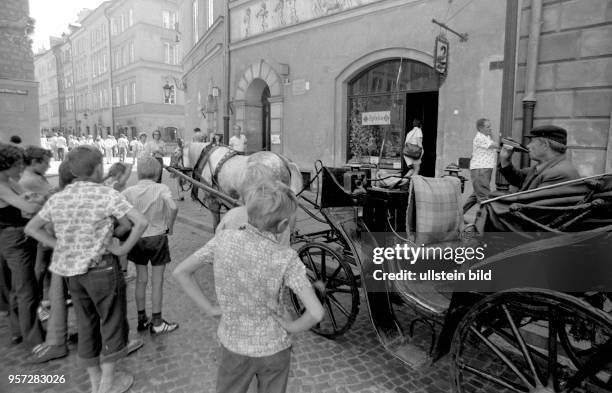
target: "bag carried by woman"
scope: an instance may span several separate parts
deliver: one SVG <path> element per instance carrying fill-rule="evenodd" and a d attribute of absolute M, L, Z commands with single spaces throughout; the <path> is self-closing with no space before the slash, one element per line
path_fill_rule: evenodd
<path fill-rule="evenodd" d="M 409 158 L 415 159 L 419 159 L 421 157 L 423 150 L 423 148 L 418 145 L 410 143 L 405 143 L 403 151 L 403 155 Z"/>

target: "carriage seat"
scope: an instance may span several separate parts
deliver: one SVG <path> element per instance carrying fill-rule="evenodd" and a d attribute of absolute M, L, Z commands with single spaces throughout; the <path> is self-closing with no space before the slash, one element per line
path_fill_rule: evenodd
<path fill-rule="evenodd" d="M 430 178 L 419 176 L 412 176 L 409 194 L 409 199 L 406 216 L 406 232 L 414 247 L 438 247 L 442 249 L 459 247 L 463 245 L 460 236 L 463 222 L 460 179 L 454 177 Z M 414 305 L 422 312 L 441 320 L 449 306 L 452 289 L 448 282 L 423 280 L 424 281 L 395 281 L 395 288 L 408 303 Z M 436 271 L 443 269 L 453 271 L 455 262 L 429 260 L 418 261 L 409 268 L 425 272 L 431 269 Z M 407 269 L 406 265 L 396 263 L 395 269 Z"/>
<path fill-rule="evenodd" d="M 587 230 L 591 227 L 600 225 L 602 219 L 612 222 L 610 215 L 610 207 L 612 203 L 612 174 L 604 174 L 583 179 L 492 198 L 482 203 L 482 213 L 476 223 L 481 232 L 497 231 L 502 232 L 558 232 Z"/>

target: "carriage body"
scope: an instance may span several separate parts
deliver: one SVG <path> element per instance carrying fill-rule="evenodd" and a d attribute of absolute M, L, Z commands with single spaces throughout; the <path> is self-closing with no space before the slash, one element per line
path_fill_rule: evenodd
<path fill-rule="evenodd" d="M 323 168 L 320 212 L 331 227 L 328 231 L 297 237 L 304 242 L 299 251 L 328 314 L 337 313 L 328 322 L 312 330 L 332 339 L 349 329 L 356 316 L 360 301 L 354 287 L 361 287 L 371 321 L 384 348 L 411 367 L 419 367 L 439 359 L 450 351 L 454 390 L 458 392 L 477 391 L 518 391 L 537 392 L 586 391 L 612 391 L 612 318 L 607 293 L 612 291 L 612 227 L 612 174 L 548 189 L 504 196 L 486 203 L 478 227 L 486 230 L 482 238 L 462 238 L 461 234 L 419 233 L 418 219 L 423 220 L 417 201 L 429 201 L 427 196 L 418 199 L 410 190 L 382 189 L 365 182 L 355 190 L 351 174 L 356 168 Z M 399 243 L 415 247 L 464 248 L 487 244 L 486 257 L 474 263 L 455 265 L 442 261 L 429 261 L 420 267 L 433 273 L 447 270 L 468 274 L 475 271 L 490 272 L 498 279 L 439 282 L 432 280 L 379 280 L 380 272 L 401 273 L 406 268 L 405 261 L 391 259 L 382 265 L 372 261 L 374 247 L 392 247 Z M 469 364 L 480 356 L 478 351 L 493 353 L 498 362 L 499 373 L 489 371 L 487 366 Z M 412 341 L 415 327 L 422 331 L 424 325 L 431 334 L 428 346 Z M 408 325 L 402 326 L 397 315 L 405 307 L 412 309 L 414 317 Z M 446 204 L 454 199 L 446 194 L 437 208 L 434 204 L 427 209 L 449 210 Z M 476 390 L 469 389 L 476 378 Z M 337 298 L 344 294 L 347 300 L 343 302 Z"/>
<path fill-rule="evenodd" d="M 314 332 L 333 339 L 348 331 L 356 318 L 363 298 L 371 322 L 382 346 L 390 353 L 411 367 L 422 367 L 450 353 L 453 392 L 612 392 L 612 303 L 609 295 L 612 291 L 612 249 L 612 175 L 603 175 L 563 185 L 500 197 L 486 202 L 479 224 L 484 237 L 477 239 L 462 238 L 456 220 L 461 217 L 459 179 L 446 179 L 455 192 L 437 195 L 436 186 L 426 187 L 424 195 L 416 196 L 417 180 L 412 180 L 411 188 L 385 189 L 376 187 L 369 168 L 332 168 L 320 167 L 322 181 L 320 201 L 303 198 L 314 206 L 317 213 L 305 212 L 326 225 L 325 230 L 293 234 L 293 244 L 305 265 L 316 292 L 327 311 L 325 320 L 313 328 Z M 373 262 L 374 249 L 397 244 L 399 240 L 411 246 L 472 247 L 485 243 L 490 246 L 483 260 L 473 264 L 462 264 L 458 270 L 468 273 L 472 270 L 492 270 L 501 280 L 464 283 L 460 282 L 438 284 L 429 280 L 376 280 L 379 273 L 396 273 L 404 267 L 394 258 L 383 264 Z M 427 346 L 412 339 L 414 330 L 432 332 Z M 402 324 L 398 315 L 411 308 L 414 316 L 407 326 Z M 220 192 L 209 185 L 191 181 L 196 186 L 214 194 Z M 449 269 L 448 265 L 433 262 L 426 269 Z M 293 303 L 298 313 L 304 309 L 294 295 Z M 432 224 L 428 231 L 418 225 L 424 222 Z"/>

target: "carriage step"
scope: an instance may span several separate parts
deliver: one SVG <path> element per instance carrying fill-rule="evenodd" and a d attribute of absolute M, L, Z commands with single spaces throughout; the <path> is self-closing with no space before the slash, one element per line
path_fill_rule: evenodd
<path fill-rule="evenodd" d="M 391 347 L 391 346 L 387 348 L 393 355 L 397 357 L 408 365 L 411 369 L 417 370 L 428 366 L 432 363 L 432 359 L 427 353 L 427 352 L 413 344 L 409 343 L 405 343 L 395 347 Z"/>

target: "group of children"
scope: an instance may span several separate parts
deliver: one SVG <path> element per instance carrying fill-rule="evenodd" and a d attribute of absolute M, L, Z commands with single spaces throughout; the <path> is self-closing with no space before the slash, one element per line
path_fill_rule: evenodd
<path fill-rule="evenodd" d="M 155 182 L 162 168 L 154 157 L 143 157 L 138 162 L 138 184 L 123 190 L 131 169 L 121 164 L 112 168 L 105 181 L 103 174 L 103 156 L 96 148 L 81 145 L 72 150 L 60 167 L 60 191 L 52 195 L 37 214 L 26 224 L 25 233 L 53 250 L 52 262 L 49 269 L 54 275 L 67 279 L 77 317 L 79 359 L 88 370 L 93 393 L 126 392 L 133 383 L 133 376 L 115 370 L 115 365 L 128 351 L 128 327 L 126 311 L 126 286 L 120 262 L 126 256 L 135 263 L 137 272 L 136 301 L 139 331 L 148 329 L 153 334 L 168 333 L 178 328 L 178 324 L 164 320 L 161 314 L 163 279 L 166 264 L 170 262 L 168 242 L 178 211 L 167 186 Z M 243 206 L 230 211 L 224 218 L 215 237 L 175 269 L 174 276 L 183 289 L 206 314 L 220 317 L 218 333 L 223 349 L 217 382 L 217 392 L 246 392 L 252 379 L 257 377 L 259 392 L 285 392 L 290 364 L 290 333 L 306 330 L 323 319 L 323 309 L 306 275 L 305 267 L 288 243 L 290 228 L 294 225 L 297 205 L 296 197 L 286 185 L 276 181 L 273 172 L 260 164 L 247 168 L 242 191 Z M 213 263 L 218 306 L 206 299 L 193 274 L 206 263 Z M 305 307 L 305 314 L 294 320 L 284 309 L 282 293 L 285 286 L 296 293 Z M 148 318 L 144 309 L 149 261 L 152 266 L 152 319 Z"/>
<path fill-rule="evenodd" d="M 66 277 L 77 317 L 78 343 L 79 358 L 88 371 L 94 393 L 121 392 L 127 391 L 133 383 L 133 376 L 115 371 L 116 362 L 128 353 L 128 335 L 126 286 L 119 258 L 129 257 L 137 266 L 136 298 L 139 317 L 138 330 L 150 329 L 152 335 L 170 332 L 178 328 L 178 324 L 167 322 L 161 318 L 161 286 L 165 264 L 170 263 L 167 237 L 172 231 L 177 210 L 167 186 L 154 182 L 162 168 L 154 157 L 142 157 L 138 163 L 139 183 L 121 192 L 132 168 L 119 164 L 113 167 L 105 179 L 103 175 L 103 155 L 91 146 L 79 146 L 72 150 L 60 166 L 59 174 L 61 190 L 50 196 L 41 209 L 26 225 L 25 233 L 39 241 L 42 245 L 53 249 L 52 261 L 49 270 L 61 280 Z M 144 297 L 147 283 L 149 260 L 153 266 L 153 318 L 150 322 L 146 317 Z M 34 350 L 34 356 L 40 355 L 54 346 L 47 343 Z M 62 310 L 52 304 L 51 315 Z"/>

